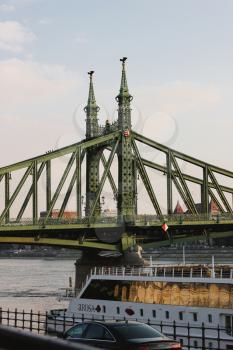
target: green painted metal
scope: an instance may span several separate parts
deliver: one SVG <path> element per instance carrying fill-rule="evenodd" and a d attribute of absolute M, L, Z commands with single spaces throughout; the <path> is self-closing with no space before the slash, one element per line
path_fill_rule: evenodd
<path fill-rule="evenodd" d="M 163 173 L 163 174 L 167 174 L 168 173 L 167 168 L 166 166 L 163 166 L 151 161 L 147 160 L 144 158 L 142 158 L 142 161 L 144 165 L 151 168 L 159 171 Z M 203 185 L 203 179 L 192 176 L 185 173 L 181 173 L 183 174 L 183 178 L 188 181 L 196 184 Z M 225 192 L 233 194 L 233 188 L 227 187 L 228 186 L 219 185 L 222 191 Z M 172 170 L 172 176 L 174 177 L 178 177 L 178 175 L 176 171 Z M 208 182 L 208 188 L 215 188 L 212 182 Z"/>
<path fill-rule="evenodd" d="M 100 198 L 101 193 L 103 189 L 103 187 L 110 169 L 112 162 L 118 146 L 119 145 L 119 141 L 118 139 L 113 147 L 108 160 L 103 174 L 97 190 L 96 193 L 95 199 L 93 202 L 93 204 L 90 211 L 90 218 L 92 218 L 94 214 L 96 207 L 97 204 Z"/>
<path fill-rule="evenodd" d="M 174 157 L 181 159 L 190 163 L 197 166 L 204 167 L 207 165 L 209 169 L 213 170 L 212 171 L 228 177 L 233 178 L 233 172 L 213 165 L 206 162 L 204 162 L 198 159 L 185 154 L 181 152 L 177 151 L 159 143 L 148 138 L 133 131 L 133 133 L 134 139 L 154 148 L 165 153 L 166 153 L 170 150 L 172 153 Z"/>
<path fill-rule="evenodd" d="M 117 188 L 115 184 L 115 182 L 112 175 L 110 169 L 108 173 L 109 174 L 107 174 L 109 182 L 113 192 L 114 197 L 116 200 L 118 193 Z M 105 168 L 106 168 L 107 162 L 105 157 L 103 153 L 101 156 L 101 160 L 104 167 Z"/>
<path fill-rule="evenodd" d="M 33 162 L 27 169 L 25 173 L 21 179 L 19 183 L 11 197 L 9 198 L 8 202 L 3 211 L 0 217 L 0 224 L 2 223 L 5 217 L 9 211 L 10 208 L 17 196 L 25 182 L 27 178 L 31 172 L 33 168 Z"/>
<path fill-rule="evenodd" d="M 208 166 L 205 166 L 203 170 L 203 183 L 201 187 L 201 194 L 202 210 L 204 214 L 205 212 L 208 216 L 209 210 L 209 198 L 208 181 Z"/>
<path fill-rule="evenodd" d="M 47 160 L 47 161 L 41 164 L 46 163 L 46 211 L 48 212 L 50 207 L 51 201 L 51 160 Z"/>
<path fill-rule="evenodd" d="M 79 148 L 77 153 L 76 160 L 76 195 L 77 205 L 76 203 L 77 209 L 77 217 L 82 217 L 82 203 L 81 199 L 82 195 L 82 187 L 81 178 L 81 174 L 82 168 L 81 170 L 82 161 L 84 157 L 84 150 L 82 155 L 81 153 L 81 149 Z"/>
<path fill-rule="evenodd" d="M 67 205 L 71 194 L 75 183 L 76 183 L 76 187 L 77 213 L 77 217 L 81 217 L 81 164 L 84 157 L 84 153 L 82 156 L 81 151 L 81 150 L 82 149 L 78 148 L 76 156 L 76 166 L 74 172 L 67 190 L 63 201 L 58 215 L 58 218 L 62 218 Z"/>
<path fill-rule="evenodd" d="M 52 199 L 51 202 L 49 209 L 46 214 L 44 221 L 45 224 L 51 214 L 52 211 L 60 193 L 63 186 L 71 168 L 73 164 L 76 157 L 77 151 L 77 149 L 72 155 L 69 161 L 63 174 L 59 183 Z"/>
<path fill-rule="evenodd" d="M 217 205 L 220 211 L 220 213 L 224 213 L 225 211 L 225 210 L 222 205 L 219 201 L 218 198 L 217 198 L 212 190 L 212 189 L 209 188 L 209 190 L 208 188 L 209 194 L 211 198 Z"/>
<path fill-rule="evenodd" d="M 121 219 L 125 217 L 132 217 L 135 215 L 136 205 L 135 182 L 136 180 L 134 176 L 134 158 L 132 153 L 131 140 L 131 105 L 132 97 L 129 92 L 128 87 L 126 76 L 125 67 L 126 56 L 121 59 L 122 65 L 122 72 L 120 88 L 119 94 L 115 97 L 118 103 L 118 128 L 121 133 L 120 140 L 117 152 L 118 156 L 118 190 L 117 205 L 118 215 Z"/>
<path fill-rule="evenodd" d="M 9 203 L 10 193 L 10 173 L 6 173 L 5 176 L 5 208 L 7 208 Z M 9 209 L 8 209 L 5 214 L 5 223 L 8 223 L 9 221 L 10 214 Z"/>
<path fill-rule="evenodd" d="M 28 204 L 33 192 L 33 184 L 32 184 L 25 199 L 17 216 L 17 217 L 16 221 L 20 221 L 23 215 Z M 37 176 L 37 181 L 38 181 L 44 169 L 46 163 L 44 162 L 40 165 Z"/>
<path fill-rule="evenodd" d="M 203 234 L 199 235 L 194 235 L 190 236 L 186 235 L 182 237 L 177 237 L 173 236 L 172 239 L 172 243 L 175 244 L 182 244 L 182 243 L 195 241 L 202 240 L 205 238 Z M 169 246 L 171 245 L 171 241 L 169 240 L 162 240 L 164 241 L 159 241 L 151 243 L 142 243 L 141 245 L 143 249 L 153 248 L 157 248 L 165 246 Z M 208 234 L 208 238 L 224 238 L 233 237 L 233 231 L 225 232 L 209 232 Z"/>
<path fill-rule="evenodd" d="M 86 216 L 90 216 L 90 211 L 96 198 L 96 194 L 99 184 L 99 165 L 102 152 L 101 148 L 94 146 L 87 149 L 86 156 L 86 203 L 85 212 Z M 93 85 L 93 81 L 92 76 L 94 72 L 92 71 L 88 73 L 90 76 L 89 90 L 88 101 L 87 105 L 84 109 L 86 113 L 86 138 L 89 139 L 94 137 L 98 137 L 99 133 L 99 128 L 97 116 L 98 114 L 99 108 L 96 103 Z M 96 217 L 100 216 L 101 209 L 100 206 L 100 202 L 98 199 L 97 204 L 95 207 L 95 215 Z"/>
<path fill-rule="evenodd" d="M 90 147 L 99 145 L 103 144 L 103 145 L 112 140 L 116 139 L 119 135 L 119 131 L 116 131 L 90 140 L 84 141 L 86 140 L 74 144 L 43 155 L 38 156 L 24 161 L 0 168 L 0 175 L 3 174 L 25 168 L 31 165 L 33 161 L 35 161 L 36 160 L 38 164 L 44 161 L 46 161 L 58 158 L 66 155 L 76 151 L 79 146 L 82 150 L 87 149 Z"/>
<path fill-rule="evenodd" d="M 94 91 L 93 82 L 93 75 L 94 71 L 93 71 L 88 72 L 88 73 L 90 77 L 89 90 L 88 100 L 87 105 L 84 109 L 86 113 L 86 138 L 88 139 L 93 137 L 97 137 L 99 134 L 99 129 L 97 116 L 100 109 L 96 102 Z"/>
<path fill-rule="evenodd" d="M 171 156 L 171 152 L 169 151 L 166 156 L 167 168 L 167 212 L 168 214 L 172 214 L 173 213 L 172 202 L 172 171 Z"/>
<path fill-rule="evenodd" d="M 0 236 L 0 244 L 6 243 L 15 244 L 19 244 L 42 245 L 48 245 L 53 246 L 68 247 L 80 249 L 92 248 L 95 249 L 112 251 L 116 251 L 120 250 L 120 246 L 112 244 L 100 243 L 102 242 L 83 240 L 85 241 L 79 240 L 66 239 L 50 238 L 40 238 L 39 236 L 29 237 L 8 237 L 10 236 L 4 237 Z"/>
<path fill-rule="evenodd" d="M 222 201 L 225 207 L 228 212 L 232 213 L 232 209 L 227 200 L 223 192 L 220 187 L 214 174 L 212 170 L 210 169 L 208 169 L 208 171 L 210 178 L 214 185 L 218 193 L 218 194 Z"/>
<path fill-rule="evenodd" d="M 173 154 L 171 152 L 171 161 L 178 175 L 179 179 L 186 194 L 186 199 L 189 203 L 189 207 L 192 214 L 197 214 L 198 212 L 196 208 L 195 204 L 190 191 L 188 187 L 181 171 L 177 161 Z"/>
<path fill-rule="evenodd" d="M 121 239 L 121 251 L 123 251 L 123 252 L 127 250 L 132 246 L 135 246 L 137 243 L 136 238 L 132 235 L 126 234 L 128 233 L 123 233 Z"/>
<path fill-rule="evenodd" d="M 85 215 L 88 217 L 90 214 L 91 209 L 96 199 L 96 193 L 98 189 L 99 185 L 99 168 L 100 160 L 103 149 L 101 148 L 94 147 L 89 149 L 88 149 L 86 153 L 86 200 Z M 95 211 L 94 216 L 98 217 L 101 213 L 100 200 L 98 199 L 95 207 Z"/>
<path fill-rule="evenodd" d="M 139 171 L 141 177 L 143 181 L 145 187 L 153 205 L 157 215 L 162 215 L 162 212 L 157 199 L 155 195 L 154 190 L 150 182 L 148 175 L 144 166 L 141 159 L 137 146 L 134 140 L 132 138 L 132 145 L 135 155 L 137 163 L 137 167 Z"/>
<path fill-rule="evenodd" d="M 72 191 L 75 183 L 77 179 L 77 170 L 75 169 L 69 185 L 67 190 L 63 201 L 58 215 L 58 218 L 62 218 L 67 205 Z"/>
<path fill-rule="evenodd" d="M 186 193 L 185 193 L 176 176 L 172 175 L 172 179 L 176 187 L 176 188 L 180 195 L 187 208 L 192 212 L 192 207 L 190 206 L 190 202 L 187 198 Z"/>
<path fill-rule="evenodd" d="M 0 168 L 0 182 L 5 177 L 5 206 L 0 217 L 0 231 L 16 232 L 45 230 L 45 232 L 55 232 L 60 230 L 61 234 L 67 230 L 73 234 L 75 230 L 102 228 L 110 227 L 125 228 L 142 228 L 140 239 L 149 239 L 150 234 L 145 228 L 145 223 L 137 219 L 137 173 L 139 173 L 158 216 L 153 219 L 148 219 L 149 226 L 154 227 L 158 233 L 158 228 L 161 224 L 161 220 L 168 220 L 169 226 L 177 229 L 178 225 L 185 227 L 203 225 L 212 229 L 213 225 L 233 225 L 231 218 L 218 217 L 218 222 L 214 223 L 209 214 L 209 197 L 213 199 L 224 214 L 232 213 L 232 208 L 227 199 L 225 193 L 233 193 L 233 188 L 224 185 L 217 181 L 215 174 L 221 174 L 233 178 L 233 172 L 215 166 L 167 147 L 134 132 L 131 127 L 131 105 L 132 97 L 129 92 L 125 67 L 126 57 L 122 61 L 121 83 L 119 93 L 116 98 L 118 105 L 118 120 L 110 124 L 108 120 L 105 126 L 99 126 L 98 115 L 99 108 L 96 102 L 93 84 L 93 71 L 89 72 L 90 78 L 88 100 L 85 108 L 86 116 L 86 139 L 80 142 L 43 155 L 14 164 Z M 162 212 L 154 190 L 147 173 L 146 166 L 163 172 L 167 177 L 167 216 Z M 118 216 L 112 222 L 106 223 L 102 222 L 100 196 L 108 177 L 114 196 L 117 200 Z M 23 225 L 19 227 L 9 226 L 11 222 L 10 211 L 12 205 L 29 175 L 32 175 L 32 184 L 23 203 L 16 220 L 16 224 Z M 51 196 L 52 174 L 52 160 L 68 154 L 72 155 L 62 176 L 53 196 Z M 180 222 L 172 215 L 173 207 L 173 188 L 174 184 L 190 212 L 197 214 L 195 221 L 183 216 Z M 164 153 L 166 157 L 166 166 L 162 166 L 141 157 L 136 141 L 144 144 Z M 38 181 L 42 174 L 46 165 L 46 206 L 47 214 L 45 220 L 38 219 L 38 205 L 39 197 Z M 76 191 L 77 219 L 75 223 L 62 223 L 65 211 L 76 183 Z M 199 178 L 183 173 L 179 166 L 177 159 L 181 159 L 202 169 L 204 175 Z M 186 180 L 200 185 L 201 193 L 202 210 L 205 216 L 198 212 Z M 81 221 L 82 201 L 82 185 L 81 181 L 82 161 L 86 154 L 86 199 L 85 218 Z M 61 190 L 66 183 L 68 187 L 59 212 L 58 221 L 62 219 L 57 225 L 53 222 L 52 211 L 60 195 Z M 25 173 L 21 179 L 13 194 L 10 194 L 10 177 L 12 173 L 15 180 L 15 172 L 20 169 L 25 169 Z M 116 185 L 110 169 L 116 152 L 118 159 L 118 184 Z M 23 223 L 22 218 L 26 208 L 31 203 L 32 208 L 32 221 L 29 225 Z M 105 148 L 111 151 L 108 161 L 105 160 L 104 152 Z M 99 172 L 100 160 L 103 164 L 104 170 L 101 180 Z M 65 183 L 75 162 L 75 168 L 70 181 Z M 126 232 L 127 240 L 132 241 L 128 232 Z M 217 195 L 213 189 L 217 191 Z"/>
<path fill-rule="evenodd" d="M 36 160 L 33 164 L 32 175 L 33 198 L 32 212 L 33 218 L 33 223 L 34 225 L 37 224 L 38 218 L 38 198 L 37 185 L 38 183 L 37 162 Z"/>

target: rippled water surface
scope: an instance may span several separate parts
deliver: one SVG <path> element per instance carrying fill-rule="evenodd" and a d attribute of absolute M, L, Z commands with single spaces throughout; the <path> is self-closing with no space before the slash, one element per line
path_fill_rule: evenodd
<path fill-rule="evenodd" d="M 13 310 L 15 309 L 28 311 L 30 310 L 43 312 L 52 308 L 67 307 L 67 301 L 59 302 L 56 298 L 56 294 L 59 288 L 69 287 L 69 277 L 71 277 L 74 284 L 75 268 L 75 260 L 57 260 L 35 259 L 0 259 L 0 275 L 1 279 L 0 288 L 0 308 Z"/>

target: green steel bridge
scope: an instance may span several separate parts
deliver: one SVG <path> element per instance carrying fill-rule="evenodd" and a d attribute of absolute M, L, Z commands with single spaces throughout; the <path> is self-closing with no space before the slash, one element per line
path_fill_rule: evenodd
<path fill-rule="evenodd" d="M 88 100 L 85 110 L 86 116 L 86 134 L 84 139 L 77 143 L 10 165 L 0 168 L 0 243 L 13 243 L 43 245 L 53 245 L 83 249 L 95 248 L 100 250 L 123 251 L 138 243 L 143 246 L 155 245 L 159 246 L 190 240 L 233 237 L 233 210 L 232 203 L 233 185 L 233 172 L 205 162 L 170 148 L 135 132 L 131 124 L 131 105 L 132 97 L 129 92 L 126 76 L 125 65 L 126 57 L 122 61 L 122 74 L 119 94 L 115 97 L 118 104 L 118 119 L 111 123 L 107 120 L 104 126 L 99 125 L 98 116 L 99 108 L 96 102 L 93 84 L 93 71 L 89 72 L 90 80 Z M 110 188 L 116 201 L 117 213 L 112 217 L 103 217 L 101 205 L 101 198 L 106 182 Z M 154 210 L 150 214 L 138 213 L 138 178 L 139 176 Z M 149 171 L 163 174 L 166 180 L 164 195 L 166 199 L 166 210 L 163 209 L 157 195 L 157 183 L 150 180 Z M 62 174 L 57 184 L 53 184 L 55 169 L 53 163 L 59 159 L 65 159 L 66 163 Z M 150 149 L 150 154 L 162 154 L 165 160 L 163 165 L 144 156 L 143 147 Z M 174 203 L 179 197 L 186 207 L 186 213 L 174 214 Z M 182 170 L 181 161 L 198 169 L 193 175 Z M 76 215 L 68 219 L 65 214 L 72 198 Z M 194 184 L 200 195 L 199 206 L 195 202 L 194 195 L 190 187 Z M 209 204 L 212 199 L 218 209 L 218 214 L 212 215 Z M 85 193 L 85 213 L 82 214 L 83 193 Z M 55 218 L 53 214 L 54 209 L 58 207 L 58 202 L 60 207 Z M 44 211 L 43 217 L 38 213 Z M 65 191 L 65 196 L 60 194 Z M 161 228 L 166 223 L 167 227 Z"/>

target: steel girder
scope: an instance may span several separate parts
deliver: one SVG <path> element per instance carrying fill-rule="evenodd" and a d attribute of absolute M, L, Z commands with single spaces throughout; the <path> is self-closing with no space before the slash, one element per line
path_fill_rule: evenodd
<path fill-rule="evenodd" d="M 150 182 L 148 175 L 144 166 L 134 139 L 132 139 L 132 146 L 134 151 L 138 169 L 141 177 L 144 183 L 144 185 L 150 198 L 153 205 L 157 214 L 158 215 L 162 215 L 162 212 L 160 208 L 159 204 L 155 195 L 154 190 Z"/>
<path fill-rule="evenodd" d="M 231 213 L 233 212 L 232 208 L 227 199 L 224 192 L 233 194 L 233 188 L 219 184 L 214 173 L 222 175 L 232 179 L 233 177 L 233 172 L 224 169 L 199 160 L 172 149 L 147 138 L 134 132 L 132 133 L 135 140 L 153 148 L 166 154 L 167 160 L 166 167 L 144 159 L 141 160 L 144 165 L 162 172 L 167 175 L 167 212 L 172 213 L 172 182 L 174 183 L 180 195 L 188 209 L 190 213 L 197 214 L 198 212 L 196 206 L 186 181 L 201 185 L 201 196 L 202 212 L 208 215 L 209 209 L 209 197 L 212 198 L 217 205 L 220 211 Z M 203 178 L 198 178 L 187 174 L 183 174 L 180 169 L 177 160 L 180 159 L 191 164 L 203 168 Z M 216 190 L 218 196 L 217 198 L 212 189 Z M 225 207 L 224 211 L 223 205 Z"/>
<path fill-rule="evenodd" d="M 102 145 L 100 144 L 105 144 L 117 138 L 119 134 L 119 131 L 117 131 L 112 133 L 92 139 L 88 140 L 84 140 L 69 146 L 41 155 L 30 159 L 0 168 L 0 176 L 7 173 L 28 167 L 33 163 L 31 162 L 37 161 L 38 164 L 43 162 L 46 161 L 53 160 L 55 159 L 71 153 L 75 152 L 78 147 L 81 147 L 81 150 L 83 150 L 93 146 Z"/>
<path fill-rule="evenodd" d="M 111 173 L 110 169 L 117 147 L 119 138 L 122 136 L 120 131 L 98 137 L 69 146 L 53 152 L 5 167 L 0 168 L 0 181 L 5 179 L 5 206 L 0 216 L 0 224 L 4 222 L 6 223 L 10 221 L 10 210 L 13 203 L 17 197 L 30 174 L 33 181 L 20 209 L 16 220 L 20 221 L 30 201 L 32 201 L 32 214 L 34 225 L 38 220 L 38 182 L 45 168 L 46 184 L 46 216 L 44 219 L 44 225 L 49 218 L 73 165 L 75 164 L 74 170 L 64 198 L 59 211 L 58 217 L 62 218 L 70 197 L 72 191 L 76 182 L 76 193 L 77 213 L 80 218 L 81 214 L 81 165 L 85 154 L 85 150 L 94 146 L 112 151 L 107 162 L 102 153 L 101 160 L 105 169 L 96 193 L 95 201 L 90 213 L 90 217 L 92 217 L 107 177 L 113 191 L 114 198 L 117 198 L 118 190 Z M 220 212 L 228 212 L 232 213 L 232 209 L 224 193 L 228 193 L 233 194 L 233 188 L 220 184 L 215 175 L 215 173 L 233 178 L 233 172 L 228 171 L 201 161 L 169 148 L 132 131 L 130 140 L 137 168 L 157 214 L 162 215 L 159 203 L 156 197 L 155 190 L 151 183 L 146 170 L 146 166 L 162 172 L 167 175 L 167 208 L 168 214 L 172 214 L 172 206 L 173 196 L 172 189 L 174 184 L 188 209 L 192 214 L 197 214 L 197 210 L 189 188 L 186 182 L 192 182 L 200 185 L 201 189 L 201 195 L 202 209 L 203 213 L 208 214 L 209 198 L 212 198 L 219 208 Z M 71 154 L 71 157 L 62 176 L 53 196 L 51 193 L 51 161 L 57 157 Z M 143 143 L 166 154 L 166 166 L 161 166 L 142 157 L 135 141 Z M 201 179 L 197 177 L 183 173 L 180 168 L 177 159 L 182 159 L 203 169 L 203 175 Z M 15 170 L 26 169 L 24 174 L 18 184 L 12 195 L 10 193 L 10 182 L 11 176 Z"/>
<path fill-rule="evenodd" d="M 10 208 L 19 194 L 29 175 L 32 175 L 32 184 L 25 198 L 16 218 L 18 223 L 22 218 L 26 209 L 32 197 L 32 215 L 34 224 L 36 224 L 38 219 L 38 182 L 45 168 L 46 184 L 46 216 L 44 219 L 44 225 L 50 216 L 58 197 L 76 158 L 76 167 L 70 182 L 58 215 L 61 218 L 63 214 L 70 197 L 73 187 L 76 181 L 77 212 L 77 216 L 81 217 L 81 164 L 84 158 L 86 150 L 94 145 L 110 144 L 120 134 L 117 132 L 86 141 L 75 144 L 50 153 L 8 166 L 0 168 L 0 180 L 5 179 L 5 206 L 0 216 L 0 224 L 4 222 L 7 223 L 10 221 Z M 52 160 L 69 153 L 73 151 L 70 159 L 52 198 L 51 191 L 51 162 Z M 11 197 L 10 195 L 10 185 L 11 175 L 15 174 L 15 171 L 26 168 L 26 171 L 16 188 Z M 109 173 L 106 175 L 110 176 Z"/>

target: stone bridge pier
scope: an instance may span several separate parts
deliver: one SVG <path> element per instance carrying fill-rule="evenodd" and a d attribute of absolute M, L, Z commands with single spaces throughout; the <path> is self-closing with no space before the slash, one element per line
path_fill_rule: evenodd
<path fill-rule="evenodd" d="M 125 250 L 120 256 L 104 257 L 99 255 L 99 251 L 95 250 L 88 250 L 82 251 L 82 255 L 81 258 L 76 260 L 75 265 L 75 289 L 80 289 L 85 281 L 86 277 L 89 275 L 92 268 L 105 266 L 114 267 L 120 266 L 129 267 L 137 266 L 138 267 L 148 266 L 149 262 L 143 259 L 141 254 L 142 248 L 138 245 L 134 245 Z"/>

